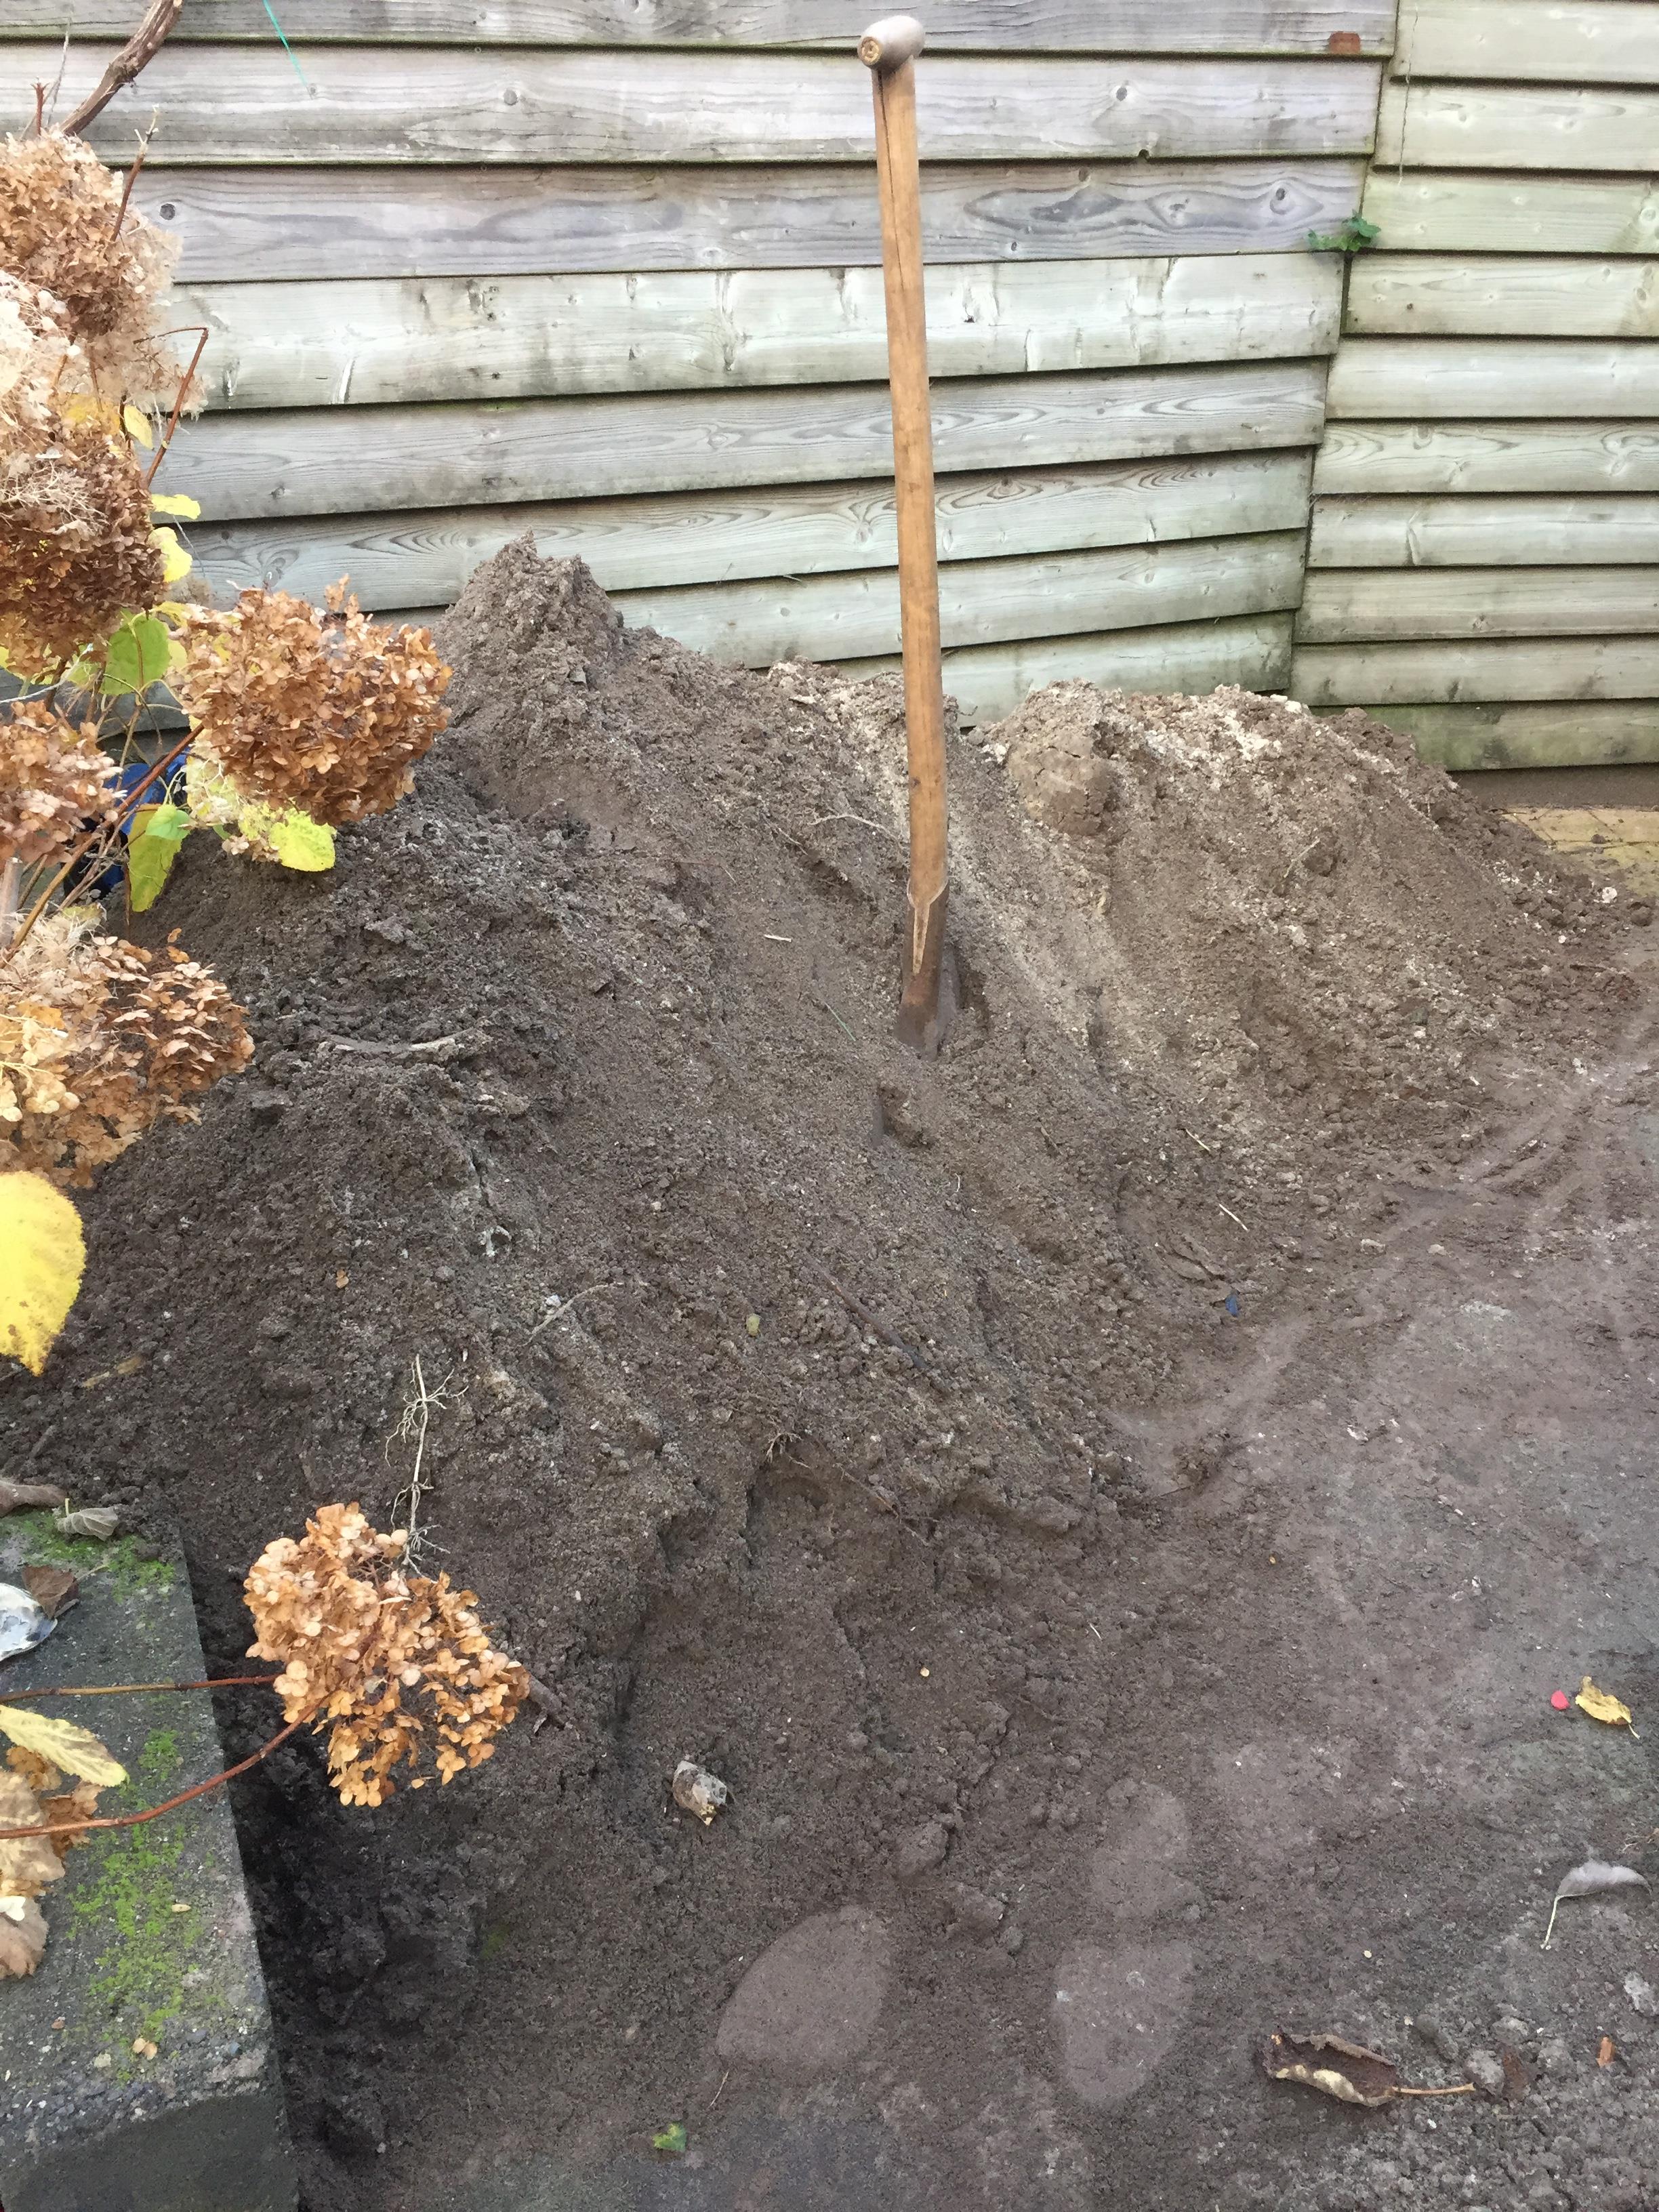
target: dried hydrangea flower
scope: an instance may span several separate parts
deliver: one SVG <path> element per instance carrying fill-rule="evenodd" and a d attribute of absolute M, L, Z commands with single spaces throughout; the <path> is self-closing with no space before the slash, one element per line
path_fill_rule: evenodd
<path fill-rule="evenodd" d="M 287 1719 L 327 1729 L 330 1776 L 343 1802 L 374 1807 L 393 1793 L 392 1770 L 419 1762 L 428 1729 L 433 1733 L 433 1763 L 442 1784 L 492 1756 L 496 1735 L 510 1723 L 529 1689 L 524 1668 L 492 1646 L 477 1616 L 475 1594 L 450 1588 L 448 1577 L 407 1574 L 398 1568 L 407 1534 L 376 1533 L 358 1504 L 325 1506 L 308 1522 L 303 1538 L 275 1540 L 253 1565 L 244 1588 L 258 1633 L 248 1656 L 284 1662 L 273 1684 Z M 416 1773 L 409 1786 L 420 1788 L 428 1778 Z"/>
<path fill-rule="evenodd" d="M 45 698 L 0 705 L 0 861 L 15 858 L 33 865 L 73 842 L 89 819 L 97 819 L 110 811 L 114 766 L 97 744 L 92 721 L 77 729 Z"/>

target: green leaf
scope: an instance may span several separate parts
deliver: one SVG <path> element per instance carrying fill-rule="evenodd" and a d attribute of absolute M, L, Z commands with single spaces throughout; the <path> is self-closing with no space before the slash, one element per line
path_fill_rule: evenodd
<path fill-rule="evenodd" d="M 137 809 L 126 845 L 130 902 L 133 912 L 145 912 L 155 904 L 170 874 L 183 841 L 196 825 L 188 811 L 168 803 Z"/>
<path fill-rule="evenodd" d="M 658 2151 L 673 2156 L 684 2155 L 688 2145 L 687 2130 L 682 2123 L 673 2122 L 652 2136 L 653 2148 Z"/>
<path fill-rule="evenodd" d="M 288 809 L 279 813 L 260 801 L 242 806 L 236 823 L 240 832 L 266 856 L 296 872 L 319 872 L 331 869 L 335 863 L 335 840 L 332 830 L 314 821 L 298 809 Z"/>
<path fill-rule="evenodd" d="M 152 614 L 137 614 L 128 617 L 112 635 L 105 653 L 100 689 L 106 696 L 140 691 L 165 676 L 169 665 L 172 641 L 166 624 Z"/>

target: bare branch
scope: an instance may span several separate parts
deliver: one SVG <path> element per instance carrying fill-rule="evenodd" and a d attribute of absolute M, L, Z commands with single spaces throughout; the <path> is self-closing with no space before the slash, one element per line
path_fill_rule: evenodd
<path fill-rule="evenodd" d="M 150 0 L 140 26 L 110 62 L 98 84 L 61 126 L 64 135 L 82 135 L 118 92 L 132 82 L 153 58 L 176 24 L 185 0 Z"/>

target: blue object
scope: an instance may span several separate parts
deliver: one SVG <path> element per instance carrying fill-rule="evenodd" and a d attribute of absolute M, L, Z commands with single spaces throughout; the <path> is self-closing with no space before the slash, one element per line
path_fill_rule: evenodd
<path fill-rule="evenodd" d="M 1242 1310 L 1238 1295 L 1235 1291 L 1229 1293 L 1224 1302 L 1224 1310 L 1231 1316 L 1237 1317 Z"/>
<path fill-rule="evenodd" d="M 183 803 L 186 756 L 182 756 L 163 773 L 155 776 L 153 763 L 135 760 L 118 769 L 111 787 L 123 796 L 132 795 L 118 814 L 117 827 L 125 841 L 138 809 L 155 805 Z M 95 863 L 90 856 L 65 880 L 64 896 L 82 895 L 101 901 L 113 896 L 122 886 L 125 871 L 119 861 L 111 862 L 91 874 Z"/>

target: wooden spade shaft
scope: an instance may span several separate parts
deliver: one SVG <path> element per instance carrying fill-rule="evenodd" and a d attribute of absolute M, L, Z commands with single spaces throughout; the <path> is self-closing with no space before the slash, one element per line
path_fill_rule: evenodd
<path fill-rule="evenodd" d="M 860 42 L 860 58 L 871 68 L 881 218 L 892 420 L 908 782 L 909 835 L 908 929 L 899 1024 L 901 1036 L 915 1044 L 937 1043 L 947 900 L 946 793 L 935 514 L 915 108 L 915 59 L 923 43 L 922 27 L 912 17 L 895 15 L 873 25 Z"/>

